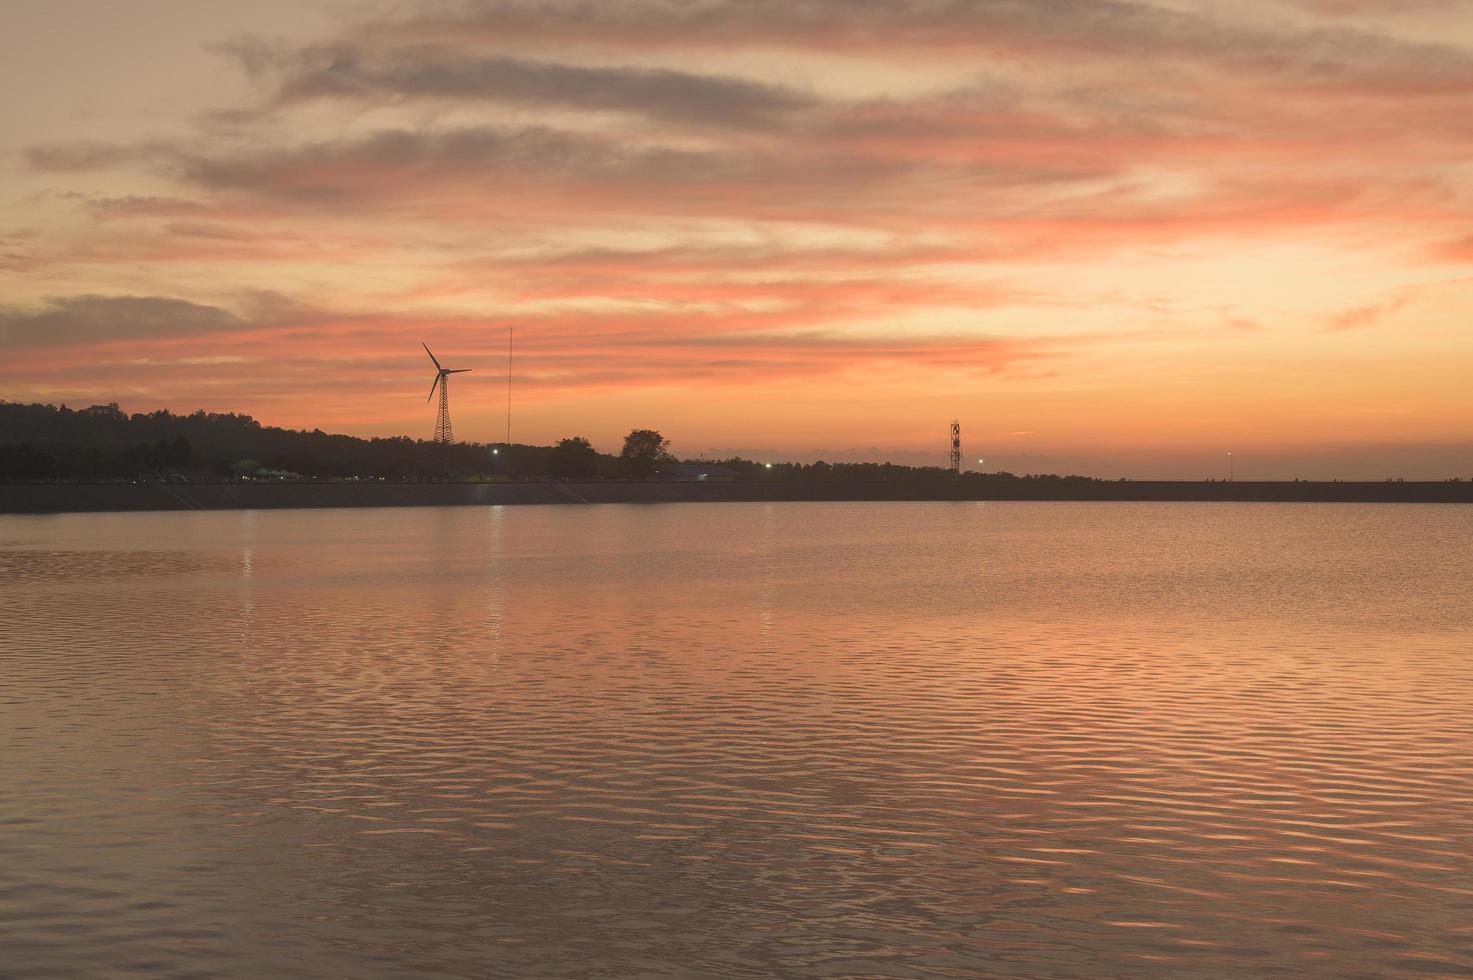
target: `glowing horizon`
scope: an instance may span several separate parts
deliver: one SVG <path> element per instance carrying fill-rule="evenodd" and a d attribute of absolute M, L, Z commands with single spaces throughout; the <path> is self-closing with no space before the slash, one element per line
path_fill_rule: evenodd
<path fill-rule="evenodd" d="M 515 440 L 543 443 L 580 433 L 607 451 L 631 427 L 656 426 L 688 455 L 728 446 L 810 459 L 815 451 L 943 458 L 947 421 L 961 417 L 969 458 L 1068 462 L 1099 475 L 1209 475 L 1231 449 L 1243 475 L 1279 476 L 1473 476 L 1472 336 L 1473 277 L 1473 6 L 1384 0 L 1250 0 L 1225 10 L 1197 0 L 857 4 L 848 0 L 505 2 L 133 5 L 64 0 L 6 12 L 0 78 L 9 92 L 0 157 L 0 398 L 249 413 L 265 423 L 368 435 L 430 435 L 422 340 L 464 368 L 451 399 L 457 436 L 492 443 L 504 432 L 506 328 L 517 327 Z"/>

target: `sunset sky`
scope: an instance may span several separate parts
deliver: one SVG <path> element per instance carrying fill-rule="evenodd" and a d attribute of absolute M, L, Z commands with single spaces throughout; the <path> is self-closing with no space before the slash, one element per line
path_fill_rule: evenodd
<path fill-rule="evenodd" d="M 288 0 L 0 0 L 0 399 L 249 413 L 272 425 L 429 438 L 434 420 L 423 340 L 453 368 L 452 409 L 459 438 L 499 441 L 505 429 L 507 327 L 516 326 L 514 439 L 542 443 L 581 433 L 609 451 L 632 426 L 659 427 L 682 452 L 943 462 L 950 419 L 962 419 L 968 459 L 1021 472 L 1066 469 L 1106 476 L 1221 476 L 1231 450 L 1241 477 L 1473 477 L 1473 3 L 1468 0 L 645 0 L 359 3 Z"/>

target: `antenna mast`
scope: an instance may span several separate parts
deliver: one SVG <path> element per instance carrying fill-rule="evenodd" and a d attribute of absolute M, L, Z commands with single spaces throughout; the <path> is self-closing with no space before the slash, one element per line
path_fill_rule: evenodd
<path fill-rule="evenodd" d="M 960 476 L 962 471 L 960 424 L 959 420 L 952 420 L 951 425 L 951 447 L 949 460 L 950 468 L 954 474 Z"/>
<path fill-rule="evenodd" d="M 508 344 L 507 387 L 507 404 L 506 437 L 505 443 L 510 449 L 511 441 L 512 380 L 512 368 L 514 327 L 509 327 Z"/>

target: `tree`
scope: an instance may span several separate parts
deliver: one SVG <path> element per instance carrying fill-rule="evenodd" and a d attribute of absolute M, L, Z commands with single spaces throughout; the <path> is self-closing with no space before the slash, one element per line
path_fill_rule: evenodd
<path fill-rule="evenodd" d="M 0 445 L 0 478 L 35 479 L 51 477 L 55 474 L 56 462 L 47 451 L 28 442 L 17 445 Z"/>
<path fill-rule="evenodd" d="M 561 440 L 549 453 L 547 463 L 548 471 L 551 476 L 558 479 L 574 479 L 585 480 L 592 479 L 597 475 L 598 463 L 598 455 L 588 440 L 582 437 L 572 437 Z"/>
<path fill-rule="evenodd" d="M 180 434 L 169 444 L 165 455 L 168 465 L 175 467 L 186 467 L 190 465 L 193 458 L 192 449 L 188 440 L 184 435 Z"/>
<path fill-rule="evenodd" d="M 663 438 L 658 431 L 650 429 L 634 429 L 626 436 L 620 455 L 621 462 L 630 476 L 639 479 L 646 479 L 653 475 L 658 464 L 674 461 L 669 452 L 669 441 Z"/>

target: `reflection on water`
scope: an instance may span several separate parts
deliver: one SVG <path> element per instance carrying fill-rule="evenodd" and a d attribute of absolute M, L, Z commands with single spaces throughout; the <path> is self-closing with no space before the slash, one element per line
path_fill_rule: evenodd
<path fill-rule="evenodd" d="M 1473 510 L 1451 507 L 970 503 L 745 505 L 167 514 L 0 518 L 0 973 L 11 975 L 1087 976 L 1468 975 L 1473 966 Z"/>

